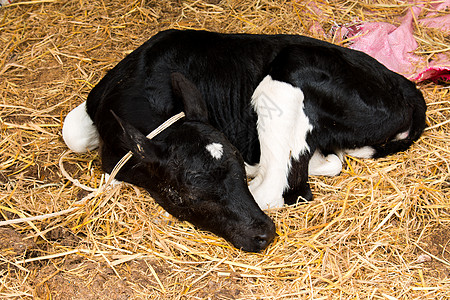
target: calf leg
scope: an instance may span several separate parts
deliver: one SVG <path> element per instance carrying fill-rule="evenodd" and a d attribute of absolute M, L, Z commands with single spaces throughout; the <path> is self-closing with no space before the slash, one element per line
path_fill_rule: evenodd
<path fill-rule="evenodd" d="M 338 154 L 331 153 L 325 156 L 320 150 L 316 150 L 310 160 L 308 168 L 309 170 L 309 175 L 318 175 L 331 176 L 335 176 L 339 175 L 342 169 L 342 162 Z"/>
<path fill-rule="evenodd" d="M 289 187 L 288 176 L 290 172 L 292 157 L 297 169 L 301 169 L 297 164 L 297 160 L 303 167 L 301 172 L 306 172 L 301 178 L 302 183 L 295 184 L 295 191 L 305 191 L 300 196 L 311 199 L 309 187 L 304 186 L 307 182 L 307 178 L 309 155 L 309 147 L 306 141 L 307 134 L 313 129 L 303 109 L 304 94 L 300 89 L 285 82 L 274 80 L 268 74 L 256 88 L 252 98 L 252 104 L 258 116 L 257 128 L 261 151 L 261 157 L 258 172 L 249 187 L 258 205 L 263 209 L 281 207 L 284 203 L 283 194 Z"/>
<path fill-rule="evenodd" d="M 291 165 L 288 180 L 289 187 L 284 192 L 283 196 L 286 204 L 291 205 L 297 203 L 300 197 L 304 201 L 308 201 L 312 200 L 312 194 L 308 180 L 308 166 L 311 156 L 311 155 L 308 151 L 304 154 L 300 155 L 297 159 L 293 158 L 291 160 Z"/>

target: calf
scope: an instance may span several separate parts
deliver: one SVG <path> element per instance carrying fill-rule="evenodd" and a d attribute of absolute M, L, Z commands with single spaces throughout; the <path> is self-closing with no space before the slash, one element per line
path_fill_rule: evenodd
<path fill-rule="evenodd" d="M 81 152 L 101 145 L 102 167 L 109 173 L 121 157 L 130 150 L 135 154 L 118 174 L 119 179 L 144 187 L 161 206 L 174 216 L 222 236 L 237 247 L 247 251 L 258 251 L 266 247 L 275 236 L 274 223 L 260 210 L 294 203 L 300 198 L 311 201 L 312 195 L 308 182 L 308 173 L 318 175 L 337 175 L 341 169 L 340 155 L 349 154 L 361 157 L 379 157 L 405 150 L 420 136 L 425 126 L 426 105 L 423 96 L 410 81 L 386 68 L 372 58 L 362 53 L 303 36 L 285 35 L 222 34 L 213 32 L 168 30 L 157 34 L 129 55 L 107 74 L 89 94 L 87 101 L 67 116 L 63 131 L 64 140 L 72 150 Z M 152 140 L 144 136 L 180 110 L 187 115 Z M 247 188 L 245 167 L 249 176 L 254 177 Z"/>

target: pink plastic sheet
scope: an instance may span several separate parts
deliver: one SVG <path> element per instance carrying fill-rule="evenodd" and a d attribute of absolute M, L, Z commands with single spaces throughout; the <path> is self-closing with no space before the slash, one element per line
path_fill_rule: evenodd
<path fill-rule="evenodd" d="M 414 20 L 418 18 L 425 5 L 419 2 L 409 1 L 415 3 L 402 19 L 399 26 L 383 22 L 357 22 L 340 26 L 335 26 L 334 30 L 335 40 L 341 41 L 351 37 L 351 43 L 350 48 L 362 51 L 372 56 L 392 70 L 405 76 L 410 79 L 418 82 L 426 80 L 442 80 L 450 82 L 450 56 L 448 51 L 434 55 L 429 58 L 413 54 L 418 45 L 413 35 L 414 29 Z M 434 2 L 428 9 L 432 12 L 427 13 L 425 17 L 418 20 L 419 24 L 425 27 L 437 28 L 447 34 L 450 30 L 450 14 L 437 16 L 438 12 L 450 9 L 450 0 Z"/>
<path fill-rule="evenodd" d="M 0 0 L 0 7 L 8 5 L 12 3 L 14 1 L 12 0 Z"/>

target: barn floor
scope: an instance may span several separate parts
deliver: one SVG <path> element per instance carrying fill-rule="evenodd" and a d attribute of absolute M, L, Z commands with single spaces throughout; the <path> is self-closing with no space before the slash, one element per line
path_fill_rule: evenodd
<path fill-rule="evenodd" d="M 170 28 L 206 29 L 226 32 L 302 34 L 334 42 L 332 26 L 350 23 L 356 20 L 389 22 L 396 25 L 411 5 L 401 1 L 338 1 L 208 0 L 186 1 L 33 0 L 16 2 L 0 9 L 0 203 L 0 299 L 400 299 L 450 299 L 450 90 L 448 83 L 423 82 L 419 84 L 428 102 L 428 128 L 420 140 L 407 151 L 379 160 L 347 158 L 342 174 L 334 178 L 310 177 L 315 200 L 311 203 L 268 212 L 275 222 L 280 237 L 264 252 L 255 254 L 239 251 L 222 239 L 165 215 L 144 190 L 128 185 L 119 185 L 91 198 L 84 198 L 91 193 L 74 185 L 62 171 L 61 164 L 68 175 L 93 188 L 98 187 L 103 179 L 97 151 L 81 155 L 69 154 L 60 134 L 64 116 L 86 98 L 91 88 L 119 61 L 158 31 Z M 448 53 L 450 38 L 436 29 L 426 28 L 416 22 L 414 34 L 419 45 L 416 55 L 432 58 L 435 53 Z"/>

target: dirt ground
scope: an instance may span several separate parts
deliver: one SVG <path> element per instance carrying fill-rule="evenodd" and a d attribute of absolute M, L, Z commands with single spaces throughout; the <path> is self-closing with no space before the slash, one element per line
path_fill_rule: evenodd
<path fill-rule="evenodd" d="M 76 186 L 62 174 L 59 162 L 67 149 L 61 137 L 61 127 L 65 115 L 85 99 L 91 88 L 120 60 L 158 31 L 170 28 L 193 28 L 228 32 L 304 34 L 333 42 L 333 35 L 320 36 L 309 30 L 313 21 L 319 22 L 328 34 L 334 24 L 345 24 L 356 19 L 396 23 L 410 7 L 403 1 L 329 1 L 209 0 L 185 1 L 31 0 L 0 8 L 0 222 L 55 213 L 52 217 L 0 226 L 0 299 L 405 299 L 450 299 L 450 147 L 450 103 L 448 83 L 423 82 L 419 85 L 428 103 L 427 121 L 431 128 L 409 151 L 379 160 L 362 160 L 348 158 L 341 175 L 333 178 L 311 177 L 311 184 L 315 199 L 312 203 L 268 212 L 276 224 L 279 238 L 262 253 L 246 253 L 234 248 L 222 239 L 167 216 L 145 191 L 128 185 L 120 185 L 90 200 L 80 207 L 76 203 L 91 193 Z M 102 179 L 98 152 L 70 154 L 62 160 L 67 173 L 89 187 L 98 187 Z M 415 33 L 419 43 L 419 54 L 432 57 L 433 53 L 450 45 L 450 39 L 437 30 L 429 30 L 418 26 Z M 318 7 L 325 15 L 314 13 Z"/>

